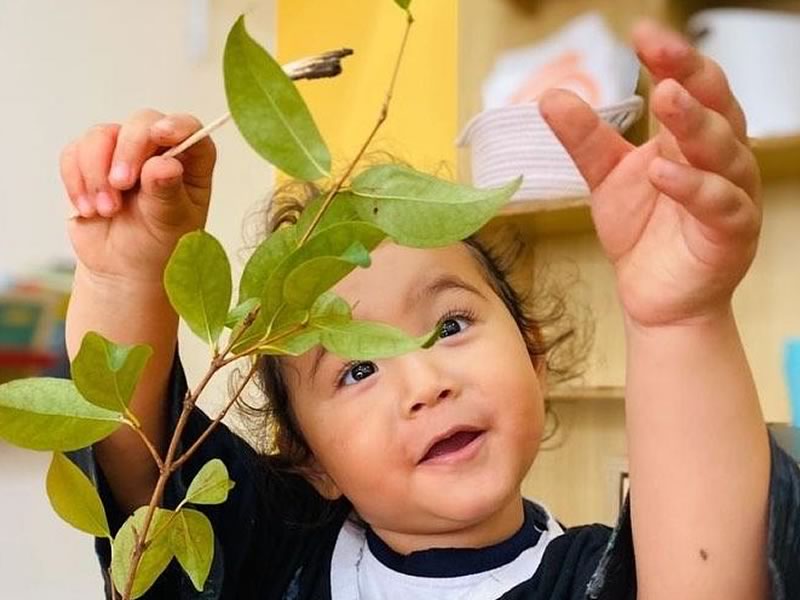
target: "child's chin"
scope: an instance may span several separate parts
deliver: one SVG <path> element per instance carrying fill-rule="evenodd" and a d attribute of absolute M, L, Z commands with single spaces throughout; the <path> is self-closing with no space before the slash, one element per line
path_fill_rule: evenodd
<path fill-rule="evenodd" d="M 476 523 L 491 517 L 503 509 L 511 502 L 520 497 L 520 482 L 516 481 L 495 481 L 478 486 L 473 483 L 465 483 L 465 485 L 452 484 L 435 495 L 442 513 L 454 521 L 465 523 Z"/>

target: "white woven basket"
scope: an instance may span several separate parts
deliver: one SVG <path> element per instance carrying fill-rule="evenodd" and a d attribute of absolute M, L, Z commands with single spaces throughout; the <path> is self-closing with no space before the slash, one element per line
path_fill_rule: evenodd
<path fill-rule="evenodd" d="M 487 110 L 475 116 L 465 127 L 457 141 L 458 146 L 471 146 L 472 183 L 478 187 L 495 187 L 505 184 L 519 176 L 523 175 L 523 184 L 511 199 L 547 199 L 583 196 L 589 193 L 588 187 L 572 160 L 539 113 L 538 104 L 530 103 Z M 643 99 L 637 95 L 623 101 L 596 109 L 597 113 L 622 133 L 642 115 Z"/>

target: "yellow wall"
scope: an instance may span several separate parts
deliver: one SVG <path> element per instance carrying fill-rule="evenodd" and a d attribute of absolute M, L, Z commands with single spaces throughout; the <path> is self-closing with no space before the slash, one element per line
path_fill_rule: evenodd
<path fill-rule="evenodd" d="M 333 48 L 348 47 L 355 49 L 355 55 L 345 60 L 345 72 L 335 79 L 299 83 L 300 88 L 334 157 L 334 167 L 342 167 L 342 161 L 351 159 L 377 119 L 387 88 L 405 25 L 405 13 L 391 0 L 277 0 L 277 58 L 282 63 Z M 454 140 L 457 134 L 457 0 L 418 0 L 410 5 L 416 20 L 413 26 L 392 102 L 389 117 L 372 148 L 391 152 L 420 169 L 436 169 L 444 160 L 455 173 Z"/>

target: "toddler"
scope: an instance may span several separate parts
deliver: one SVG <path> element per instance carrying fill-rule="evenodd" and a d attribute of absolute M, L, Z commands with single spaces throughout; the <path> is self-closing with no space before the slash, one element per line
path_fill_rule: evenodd
<path fill-rule="evenodd" d="M 261 376 L 272 410 L 277 454 L 264 458 L 222 426 L 169 483 L 164 503 L 177 504 L 197 469 L 213 456 L 223 460 L 236 484 L 226 504 L 204 508 L 217 534 L 213 566 L 204 591 L 198 594 L 174 562 L 144 598 L 330 600 L 377 599 L 665 599 L 786 600 L 800 597 L 799 477 L 796 465 L 770 440 L 731 309 L 731 296 L 753 260 L 761 221 L 758 165 L 748 147 L 744 117 L 719 67 L 674 33 L 648 22 L 635 27 L 633 44 L 656 83 L 650 105 L 661 131 L 639 148 L 633 147 L 569 92 L 550 91 L 540 100 L 541 111 L 592 189 L 591 210 L 599 240 L 614 268 L 624 318 L 627 350 L 626 421 L 631 479 L 630 497 L 614 530 L 598 525 L 565 528 L 543 507 L 521 496 L 520 484 L 535 460 L 542 436 L 548 341 L 511 286 L 496 258 L 474 238 L 440 249 L 412 249 L 385 242 L 374 251 L 371 267 L 354 271 L 333 289 L 353 307 L 356 318 L 384 321 L 417 336 L 439 324 L 442 339 L 431 348 L 384 360 L 348 362 L 317 347 L 302 356 L 262 359 Z M 79 263 L 67 321 L 69 350 L 74 357 L 84 333 L 92 329 L 119 343 L 148 343 L 155 350 L 131 406 L 149 436 L 165 446 L 187 386 L 175 353 L 177 320 L 162 287 L 163 268 L 181 234 L 204 227 L 216 150 L 206 138 L 175 159 L 158 155 L 200 127 L 194 117 L 144 110 L 122 123 L 96 126 L 64 151 L 61 162 L 64 185 L 80 216 L 68 224 Z M 137 435 L 122 429 L 79 457 L 92 469 L 116 528 L 135 507 L 147 504 L 159 473 Z M 181 444 L 188 446 L 210 420 L 195 410 Z M 109 565 L 109 546 L 101 539 L 97 548 L 104 567 Z"/>

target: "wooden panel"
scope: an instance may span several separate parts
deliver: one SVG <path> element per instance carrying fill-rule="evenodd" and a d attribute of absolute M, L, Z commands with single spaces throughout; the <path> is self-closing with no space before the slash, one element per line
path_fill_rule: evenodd
<path fill-rule="evenodd" d="M 688 19 L 692 14 L 706 9 L 731 7 L 740 8 L 746 8 L 800 12 L 800 0 L 673 0 L 668 4 L 667 17 L 669 22 L 678 29 L 683 29 Z"/>
<path fill-rule="evenodd" d="M 769 182 L 800 177 L 800 135 L 775 138 L 756 138 L 751 140 L 751 144 L 759 164 L 763 180 Z"/>
<path fill-rule="evenodd" d="M 559 234 L 589 232 L 593 230 L 593 225 L 587 200 L 583 198 L 573 199 L 537 200 L 522 200 L 510 202 L 495 219 L 500 224 L 513 223 L 524 227 L 527 232 L 538 236 Z"/>
<path fill-rule="evenodd" d="M 785 338 L 790 335 L 800 335 L 800 217 L 800 180 L 769 184 L 764 191 L 766 209 L 759 251 L 753 266 L 737 292 L 733 302 L 742 337 L 756 381 L 767 421 L 774 422 L 789 421 L 788 395 L 782 369 L 782 349 Z"/>
<path fill-rule="evenodd" d="M 615 386 L 599 386 L 587 387 L 565 386 L 556 386 L 547 391 L 546 399 L 552 403 L 575 402 L 619 402 L 624 400 L 625 387 Z"/>
<path fill-rule="evenodd" d="M 617 516 L 617 500 L 618 472 L 626 468 L 626 445 L 624 429 L 624 406 L 622 402 L 612 403 L 583 402 L 554 405 L 553 409 L 558 417 L 559 424 L 554 437 L 544 443 L 522 487 L 523 495 L 541 501 L 567 526 L 596 522 L 613 524 Z"/>

